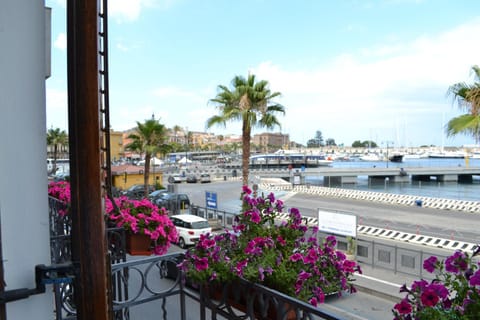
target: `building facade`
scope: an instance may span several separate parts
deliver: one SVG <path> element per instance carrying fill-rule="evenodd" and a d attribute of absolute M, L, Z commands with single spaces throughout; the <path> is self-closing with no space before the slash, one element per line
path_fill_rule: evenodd
<path fill-rule="evenodd" d="M 124 158 L 125 154 L 124 147 L 123 138 L 123 134 L 122 132 L 118 132 L 111 130 L 110 133 L 110 153 L 111 159 L 112 161 L 116 161 L 122 158 Z"/>
<path fill-rule="evenodd" d="M 5 291 L 23 288 L 35 288 L 35 266 L 39 264 L 50 265 L 50 245 L 48 199 L 47 195 L 46 138 L 46 79 L 49 75 L 50 21 L 50 10 L 44 8 L 44 1 L 18 0 L 2 0 L 0 7 L 0 68 L 2 75 L 0 79 L 0 135 L 7 138 L 1 140 L 1 149 L 5 156 L 0 157 L 0 181 L 1 253 L 0 259 L 3 269 L 3 278 L 0 283 L 6 284 Z M 51 287 L 47 287 L 46 293 L 34 295 L 24 299 L 8 303 L 0 312 L 0 319 L 51 319 L 53 315 L 53 299 Z"/>
<path fill-rule="evenodd" d="M 255 134 L 252 141 L 256 148 L 260 148 L 258 151 L 267 153 L 269 152 L 273 152 L 279 149 L 287 149 L 290 143 L 289 136 L 288 134 L 276 133 L 262 133 L 260 134 Z"/>

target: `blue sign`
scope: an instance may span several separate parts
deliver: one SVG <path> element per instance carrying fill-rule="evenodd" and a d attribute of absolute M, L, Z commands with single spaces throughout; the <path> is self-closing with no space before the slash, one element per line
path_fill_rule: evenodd
<path fill-rule="evenodd" d="M 213 192 L 206 191 L 206 207 L 210 209 L 217 209 L 217 193 Z"/>

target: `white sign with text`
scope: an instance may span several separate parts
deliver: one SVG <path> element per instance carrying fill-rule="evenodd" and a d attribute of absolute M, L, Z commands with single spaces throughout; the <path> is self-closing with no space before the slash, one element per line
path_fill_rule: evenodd
<path fill-rule="evenodd" d="M 357 219 L 356 215 L 352 214 L 326 211 L 319 209 L 318 212 L 318 224 L 319 230 L 326 233 L 330 233 L 338 235 L 356 237 L 357 233 Z"/>

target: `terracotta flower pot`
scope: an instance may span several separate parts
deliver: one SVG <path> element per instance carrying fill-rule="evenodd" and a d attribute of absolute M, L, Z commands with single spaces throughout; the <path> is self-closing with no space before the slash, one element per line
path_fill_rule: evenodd
<path fill-rule="evenodd" d="M 126 249 L 129 255 L 146 255 L 148 256 L 152 254 L 151 247 L 151 241 L 150 237 L 144 234 L 134 234 L 130 232 L 127 232 L 126 237 Z"/>
<path fill-rule="evenodd" d="M 223 284 L 214 283 L 204 284 L 202 292 L 207 298 L 222 301 L 229 306 L 246 313 L 248 312 L 247 304 L 251 303 L 253 307 L 253 311 L 256 319 L 276 319 L 281 318 L 287 320 L 297 319 L 295 309 L 287 302 L 279 302 L 280 305 L 275 306 L 272 301 L 267 305 L 269 306 L 264 305 L 265 300 L 257 293 L 253 287 L 247 286 L 243 283 L 235 281 L 233 283 Z"/>

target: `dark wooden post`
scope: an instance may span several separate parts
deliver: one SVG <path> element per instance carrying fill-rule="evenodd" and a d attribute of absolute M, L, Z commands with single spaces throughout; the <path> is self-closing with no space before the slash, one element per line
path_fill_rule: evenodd
<path fill-rule="evenodd" d="M 108 300 L 108 270 L 106 252 L 106 239 L 105 226 L 102 207 L 103 200 L 101 183 L 102 177 L 100 150 L 100 121 L 99 98 L 98 18 L 99 4 L 97 0 L 69 0 L 67 6 L 67 33 L 68 87 L 69 134 L 70 159 L 72 232 L 72 261 L 78 269 L 74 287 L 75 301 L 77 309 L 77 319 L 84 319 L 101 320 L 110 319 Z"/>

